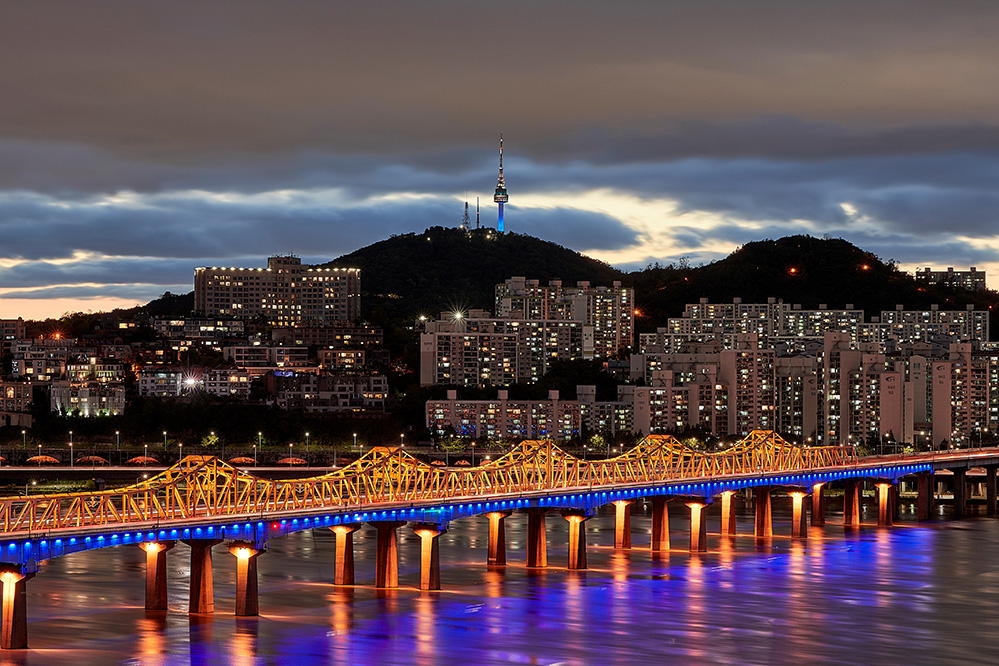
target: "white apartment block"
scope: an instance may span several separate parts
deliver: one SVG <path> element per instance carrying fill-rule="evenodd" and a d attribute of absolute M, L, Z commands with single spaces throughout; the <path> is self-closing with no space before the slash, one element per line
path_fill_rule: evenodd
<path fill-rule="evenodd" d="M 825 304 L 811 311 L 770 298 L 766 304 L 744 304 L 737 297 L 731 304 L 712 304 L 703 299 L 697 304 L 687 304 L 682 317 L 669 319 L 667 325 L 652 333 L 644 333 L 639 335 L 639 350 L 645 352 L 655 351 L 678 352 L 691 342 L 720 341 L 724 347 L 733 348 L 738 335 L 756 334 L 762 346 L 782 344 L 792 350 L 804 350 L 808 341 L 821 341 L 825 331 L 847 332 L 852 343 L 872 342 L 878 345 L 930 340 L 938 336 L 954 336 L 962 340 L 988 341 L 989 337 L 989 311 L 977 311 L 970 305 L 964 310 L 944 311 L 933 305 L 929 310 L 906 310 L 900 305 L 894 310 L 880 312 L 880 316 L 866 323 L 864 312 L 848 304 L 841 310 L 829 309 Z"/>
<path fill-rule="evenodd" d="M 125 387 L 120 384 L 112 384 L 95 381 L 84 382 L 54 381 L 50 390 L 51 412 L 88 417 L 113 416 L 125 413 Z"/>
<path fill-rule="evenodd" d="M 488 437 L 492 439 L 545 439 L 566 440 L 579 435 L 581 430 L 583 406 L 579 401 L 560 400 L 558 391 L 550 391 L 548 400 L 509 400 L 508 390 L 499 390 L 496 400 L 458 400 L 455 390 L 448 390 L 447 399 L 428 401 L 426 405 L 426 424 L 434 437 L 456 436 L 466 438 Z"/>
<path fill-rule="evenodd" d="M 928 267 L 915 271 L 916 280 L 936 284 L 944 284 L 974 291 L 986 288 L 986 272 L 977 270 L 973 265 L 968 271 L 955 271 L 953 267 L 949 267 L 944 271 L 935 271 Z"/>
<path fill-rule="evenodd" d="M 467 317 L 457 317 L 442 313 L 440 320 L 426 322 L 421 338 L 420 367 L 422 385 L 502 386 L 520 382 L 534 382 L 544 375 L 551 359 L 582 359 L 592 356 L 592 328 L 576 321 L 499 319 L 489 317 L 485 311 L 472 310 Z"/>
<path fill-rule="evenodd" d="M 538 280 L 529 280 L 523 277 L 513 277 L 495 287 L 496 317 L 509 319 L 575 321 L 592 328 L 594 339 L 592 353 L 599 358 L 611 358 L 632 347 L 634 323 L 634 289 L 622 287 L 619 281 L 613 282 L 611 286 L 593 286 L 589 281 L 580 281 L 573 287 L 563 286 L 561 280 L 553 280 L 546 286 L 541 286 Z"/>
<path fill-rule="evenodd" d="M 142 369 L 138 376 L 138 390 L 140 396 L 155 397 L 179 397 L 185 389 L 185 373 L 180 369 L 160 367 Z"/>
<path fill-rule="evenodd" d="M 210 395 L 221 397 L 228 397 L 243 400 L 249 398 L 252 378 L 250 374 L 244 370 L 215 368 L 204 372 L 201 378 L 201 384 L 206 392 Z"/>
<path fill-rule="evenodd" d="M 153 320 L 153 328 L 159 333 L 171 339 L 221 339 L 242 338 L 245 334 L 245 322 L 241 319 L 234 317 L 223 318 L 219 317 L 177 317 L 173 318 L 157 318 Z"/>
<path fill-rule="evenodd" d="M 195 269 L 195 309 L 206 317 L 238 317 L 245 320 L 259 318 L 273 326 L 295 326 L 301 324 L 325 324 L 356 319 L 360 316 L 360 270 L 355 268 L 323 268 L 303 266 L 299 258 L 291 256 L 269 257 L 267 268 L 245 268 L 203 267 Z"/>

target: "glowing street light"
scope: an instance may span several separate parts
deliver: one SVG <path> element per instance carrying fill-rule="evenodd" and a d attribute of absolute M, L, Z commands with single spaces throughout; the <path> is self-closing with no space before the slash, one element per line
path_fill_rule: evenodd
<path fill-rule="evenodd" d="M 357 448 L 357 433 L 353 433 L 353 448 L 356 454 Z"/>
<path fill-rule="evenodd" d="M 22 445 L 25 449 L 26 447 L 26 430 L 22 430 Z"/>
<path fill-rule="evenodd" d="M 165 429 L 163 432 L 163 446 L 165 450 L 167 446 L 167 432 Z"/>
<path fill-rule="evenodd" d="M 37 459 L 39 468 L 41 465 L 41 452 L 42 446 L 39 442 L 38 447 L 38 455 Z"/>
<path fill-rule="evenodd" d="M 310 451 L 310 434 L 309 432 L 305 432 L 306 445 L 307 453 Z"/>
<path fill-rule="evenodd" d="M 73 451 L 73 443 L 71 440 L 69 443 L 69 447 L 70 459 L 71 467 L 75 465 Z"/>
<path fill-rule="evenodd" d="M 253 445 L 254 463 L 255 468 L 258 464 L 257 459 L 257 453 L 258 449 L 257 445 Z"/>

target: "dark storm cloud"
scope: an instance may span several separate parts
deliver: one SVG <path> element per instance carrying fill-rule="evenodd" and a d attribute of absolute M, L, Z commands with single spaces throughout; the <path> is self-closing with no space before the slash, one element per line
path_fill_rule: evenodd
<path fill-rule="evenodd" d="M 664 221 L 678 249 L 697 262 L 719 257 L 721 247 L 803 231 L 844 237 L 906 262 L 934 256 L 955 264 L 989 260 L 985 251 L 952 236 L 994 237 L 999 199 L 999 9 L 990 2 L 898 0 L 810 3 L 790 0 L 608 3 L 589 0 L 487 3 L 435 2 L 295 3 L 105 1 L 28 3 L 0 1 L 0 259 L 34 260 L 0 270 L 0 286 L 22 290 L 48 285 L 107 284 L 106 293 L 189 283 L 195 264 L 261 265 L 267 254 L 295 251 L 326 260 L 393 234 L 458 224 L 463 192 L 483 197 L 483 224 L 496 224 L 490 194 L 496 178 L 496 133 L 506 131 L 509 227 L 577 249 L 643 253 L 645 238 L 608 213 L 573 209 L 575 196 L 602 190 L 677 202 L 679 217 Z M 567 198 L 558 208 L 529 207 L 524 199 L 556 192 Z M 63 264 L 39 261 L 80 255 L 86 260 Z M 106 288 L 80 287 L 77 298 Z"/>

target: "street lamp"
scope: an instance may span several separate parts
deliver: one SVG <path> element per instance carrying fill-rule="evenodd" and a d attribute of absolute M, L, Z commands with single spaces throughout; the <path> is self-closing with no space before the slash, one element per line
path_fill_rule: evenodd
<path fill-rule="evenodd" d="M 26 430 L 22 430 L 22 445 L 25 449 L 26 447 Z"/>
<path fill-rule="evenodd" d="M 310 434 L 309 432 L 305 432 L 305 436 L 306 442 L 307 454 L 310 450 Z"/>
<path fill-rule="evenodd" d="M 167 432 L 165 429 L 163 432 L 164 441 L 163 439 L 163 446 L 165 450 L 167 446 Z"/>
<path fill-rule="evenodd" d="M 357 433 L 353 433 L 353 449 L 356 454 L 357 451 Z"/>
<path fill-rule="evenodd" d="M 118 459 L 118 463 L 121 464 L 120 447 L 120 431 L 116 430 L 115 432 L 116 438 L 116 456 Z"/>
<path fill-rule="evenodd" d="M 403 447 L 404 447 L 404 433 L 401 433 L 400 436 L 400 446 Z"/>
<path fill-rule="evenodd" d="M 28 490 L 28 486 L 29 486 L 28 482 L 26 482 L 25 487 L 25 496 L 27 496 L 29 491 Z M 37 481 L 33 480 L 30 483 L 31 486 L 35 486 L 37 485 Z"/>
<path fill-rule="evenodd" d="M 182 446 L 183 446 L 182 442 L 178 442 L 178 447 L 180 461 L 181 460 L 183 459 Z"/>
<path fill-rule="evenodd" d="M 474 439 L 471 443 L 471 466 L 475 467 L 475 454 L 474 450 L 475 444 Z"/>
<path fill-rule="evenodd" d="M 293 443 L 290 442 L 288 446 L 289 450 L 289 459 L 293 457 L 292 456 Z M 289 464 L 291 464 L 291 460 L 289 460 Z"/>
<path fill-rule="evenodd" d="M 257 453 L 258 449 L 257 445 L 253 445 L 254 463 L 255 468 L 258 464 L 257 459 Z"/>
<path fill-rule="evenodd" d="M 69 447 L 70 459 L 71 467 L 75 465 L 73 451 L 73 443 L 71 440 L 69 443 Z"/>
<path fill-rule="evenodd" d="M 144 443 L 144 449 L 143 464 L 144 466 L 148 464 L 148 443 Z"/>
<path fill-rule="evenodd" d="M 41 465 L 41 456 L 42 450 L 41 452 L 42 446 L 40 442 L 38 445 L 38 455 L 37 459 L 39 468 Z"/>

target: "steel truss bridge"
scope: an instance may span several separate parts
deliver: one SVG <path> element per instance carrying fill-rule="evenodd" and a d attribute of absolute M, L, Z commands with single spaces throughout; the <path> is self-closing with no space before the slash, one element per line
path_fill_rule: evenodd
<path fill-rule="evenodd" d="M 490 511 L 534 507 L 591 509 L 617 500 L 666 495 L 711 498 L 723 492 L 760 485 L 802 486 L 856 476 L 895 478 L 931 469 L 918 458 L 865 461 L 847 447 L 800 447 L 769 431 L 754 431 L 730 448 L 715 452 L 696 451 L 670 436 L 651 435 L 620 456 L 602 460 L 586 460 L 570 455 L 550 441 L 523 441 L 507 454 L 476 467 L 436 467 L 420 461 L 401 448 L 376 447 L 350 465 L 316 477 L 287 480 L 257 478 L 214 457 L 190 456 L 150 479 L 119 489 L 90 492 L 0 498 L 0 562 L 27 563 L 76 551 L 151 540 L 211 536 L 264 543 L 270 537 L 321 526 L 378 520 L 406 520 L 445 526 L 453 519 Z"/>

